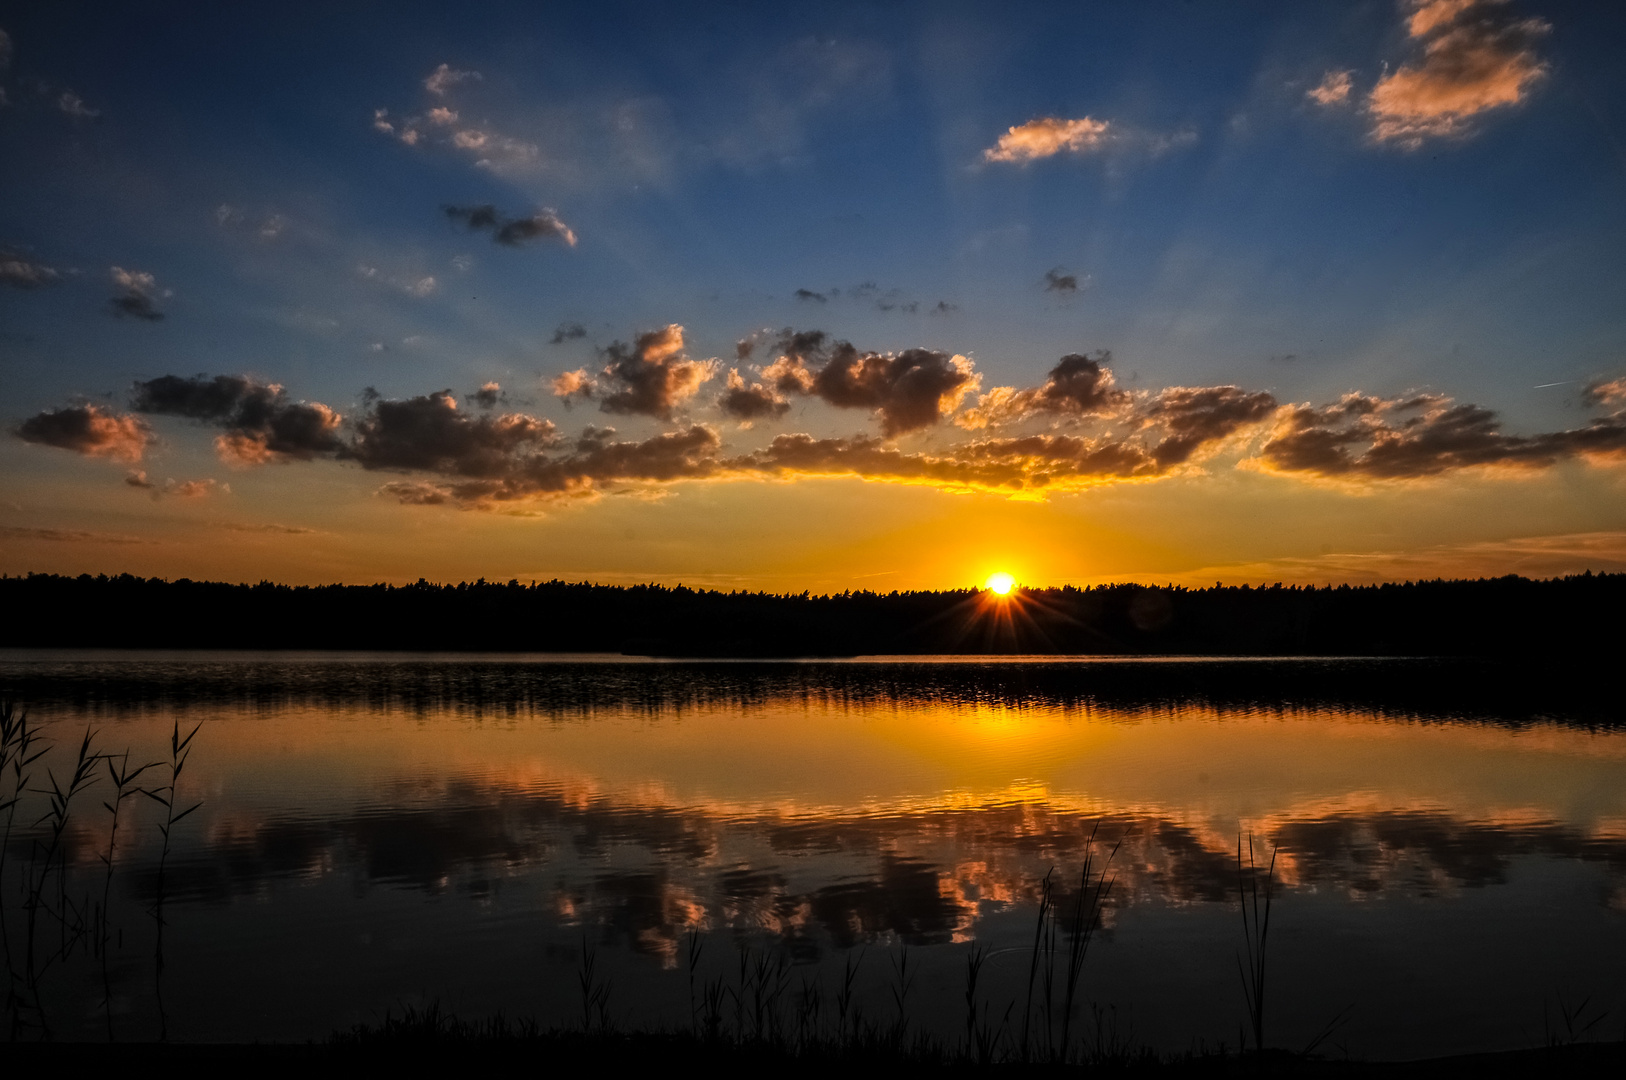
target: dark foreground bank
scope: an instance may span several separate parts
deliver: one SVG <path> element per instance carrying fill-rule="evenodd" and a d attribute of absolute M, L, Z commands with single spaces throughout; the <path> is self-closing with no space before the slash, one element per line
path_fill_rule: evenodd
<path fill-rule="evenodd" d="M 438 1037 L 423 1033 L 370 1031 L 338 1035 L 327 1043 L 283 1044 L 34 1043 L 9 1045 L 5 1057 L 18 1068 L 78 1066 L 146 1070 L 230 1067 L 234 1075 L 284 1075 L 291 1067 L 306 1075 L 349 1075 L 359 1068 L 427 1066 L 542 1069 L 554 1075 L 614 1075 L 626 1070 L 708 1076 L 753 1074 L 778 1076 L 994 1074 L 1008 1076 L 1075 1071 L 1098 1075 L 1149 1075 L 1175 1077 L 1280 1077 L 1379 1078 L 1619 1077 L 1626 1074 L 1626 1043 L 1589 1043 L 1401 1062 L 1368 1062 L 1270 1052 L 1262 1060 L 1252 1053 L 1195 1053 L 1165 1058 L 1129 1053 L 1071 1064 L 1004 1062 L 986 1063 L 922 1046 L 901 1050 L 880 1045 L 797 1052 L 766 1044 L 713 1043 L 686 1034 L 539 1032 L 492 1038 Z"/>
<path fill-rule="evenodd" d="M 983 590 L 780 595 L 652 585 L 625 587 L 549 582 L 293 587 L 265 582 L 254 585 L 104 575 L 0 577 L 0 647 L 433 650 L 591 652 L 700 657 L 843 656 L 885 654 L 1028 654 L 1330 656 L 1613 656 L 1623 643 L 1626 574 L 1586 574 L 1542 581 L 1514 577 L 1353 587 L 1242 586 L 1193 589 L 1132 584 L 1018 590 L 1005 598 Z"/>

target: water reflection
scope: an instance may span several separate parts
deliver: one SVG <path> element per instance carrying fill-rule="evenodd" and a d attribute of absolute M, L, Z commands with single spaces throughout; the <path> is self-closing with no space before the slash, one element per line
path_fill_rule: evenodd
<path fill-rule="evenodd" d="M 1324 998 L 1366 993 L 1376 1017 L 1357 1049 L 1376 1054 L 1487 1048 L 1534 1006 L 1484 976 L 1488 941 L 1522 984 L 1586 988 L 1626 945 L 1626 732 L 1608 711 L 1475 710 L 1439 690 L 1473 674 L 1472 665 L 1378 662 L 708 664 L 419 659 L 9 659 L 0 673 L 65 745 L 95 724 L 104 747 L 156 759 L 177 717 L 203 723 L 187 782 L 205 807 L 183 825 L 164 873 L 176 1030 L 192 1038 L 314 1037 L 414 994 L 466 993 L 460 1004 L 565 1018 L 575 951 L 585 933 L 617 969 L 629 1021 L 672 1022 L 685 1016 L 674 979 L 687 934 L 776 948 L 813 977 L 857 948 L 917 947 L 948 990 L 970 942 L 995 945 L 990 994 L 1021 975 L 1000 957 L 1029 941 L 1039 879 L 1055 867 L 1064 909 L 1090 836 L 1117 848 L 1092 997 L 1157 1016 L 1165 1049 L 1233 1034 L 1238 835 L 1279 846 L 1283 948 L 1311 1034 Z M 160 887 L 152 809 L 131 808 L 116 869 L 116 916 L 137 944 Z M 105 822 L 80 816 L 63 838 L 65 865 L 99 874 Z M 95 1017 L 94 990 L 62 982 L 60 1011 Z M 1447 1001 L 1479 1019 L 1396 1031 Z M 25 827 L 13 835 L 7 858 L 25 864 L 34 838 Z M 140 968 L 129 964 L 121 994 L 140 1000 Z M 221 999 L 219 979 L 231 980 L 240 1003 Z M 240 986 L 240 970 L 259 971 L 262 985 Z"/>

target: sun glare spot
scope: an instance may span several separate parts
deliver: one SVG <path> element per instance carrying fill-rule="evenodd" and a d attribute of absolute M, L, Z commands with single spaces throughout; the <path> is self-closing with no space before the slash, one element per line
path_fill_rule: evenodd
<path fill-rule="evenodd" d="M 1015 584 L 1014 578 L 1009 573 L 998 572 L 989 576 L 984 584 L 987 589 L 999 595 L 1008 595 L 1012 590 Z"/>

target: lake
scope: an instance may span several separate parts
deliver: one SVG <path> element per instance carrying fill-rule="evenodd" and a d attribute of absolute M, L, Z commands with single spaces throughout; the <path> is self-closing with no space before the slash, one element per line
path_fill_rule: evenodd
<path fill-rule="evenodd" d="M 1237 1044 L 1249 1016 L 1237 963 L 1246 950 L 1239 885 L 1271 886 L 1266 1042 L 1379 1059 L 1534 1046 L 1607 1014 L 1592 1034 L 1620 1038 L 1626 964 L 1626 719 L 1614 705 L 1493 694 L 1468 662 L 1385 660 L 1085 660 L 903 657 L 811 662 L 665 662 L 594 656 L 133 653 L 0 651 L 0 680 L 49 743 L 31 787 L 64 784 L 87 729 L 94 751 L 157 764 L 134 787 L 168 782 L 172 732 L 198 730 L 176 786 L 175 812 L 202 803 L 163 839 L 164 806 L 141 794 L 123 802 L 108 876 L 112 788 L 105 761 L 68 805 L 52 869 L 47 796 L 24 792 L 1 879 L 16 1025 L 24 1037 L 152 1039 L 306 1040 L 434 1001 L 462 1016 L 532 1015 L 545 1024 L 581 1024 L 583 956 L 591 956 L 604 1019 L 621 1026 L 688 1026 L 707 988 L 772 987 L 785 1023 L 815 999 L 826 1022 L 851 971 L 851 1010 L 876 1023 L 908 1022 L 952 1038 L 964 1031 L 967 957 L 982 949 L 978 995 L 986 1025 L 1016 1035 L 1026 1006 L 1041 882 L 1050 873 L 1060 914 L 1072 912 L 1087 852 L 1109 880 L 1079 985 L 1075 1032 L 1172 1051 Z M 35 917 L 34 975 L 25 972 L 31 890 Z"/>

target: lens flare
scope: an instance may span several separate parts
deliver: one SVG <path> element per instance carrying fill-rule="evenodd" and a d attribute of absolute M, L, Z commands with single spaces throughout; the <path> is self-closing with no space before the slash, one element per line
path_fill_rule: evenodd
<path fill-rule="evenodd" d="M 1014 578 L 1009 573 L 998 572 L 989 576 L 984 584 L 987 589 L 999 595 L 1008 595 L 1014 587 L 1015 583 Z"/>

